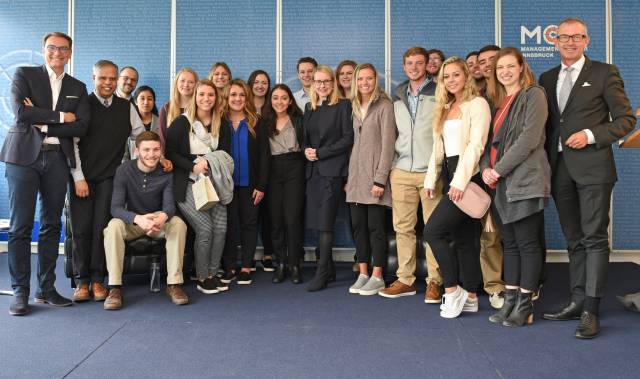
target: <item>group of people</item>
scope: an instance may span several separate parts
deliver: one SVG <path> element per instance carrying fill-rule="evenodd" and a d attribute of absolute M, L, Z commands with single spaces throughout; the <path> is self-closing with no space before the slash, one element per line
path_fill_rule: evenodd
<path fill-rule="evenodd" d="M 440 315 L 448 319 L 479 310 L 477 292 L 483 287 L 497 311 L 488 320 L 507 326 L 522 326 L 533 321 L 533 304 L 545 280 L 544 210 L 553 195 L 568 246 L 571 276 L 571 299 L 564 309 L 542 314 L 548 320 L 581 319 L 574 336 L 593 339 L 599 332 L 599 303 L 602 298 L 609 253 L 609 201 L 616 175 L 611 145 L 630 131 L 636 123 L 616 66 L 590 60 L 583 53 L 589 42 L 586 23 L 574 17 L 560 22 L 556 42 L 562 64 L 542 74 L 537 81 L 519 49 L 489 45 L 465 57 L 445 57 L 441 51 L 412 47 L 403 54 L 403 68 L 408 80 L 398 86 L 393 99 L 380 88 L 377 68 L 345 59 L 335 70 L 306 56 L 296 64 L 302 89 L 294 93 L 286 84 L 273 85 L 264 70 L 253 71 L 247 82 L 234 77 L 225 62 L 214 63 L 206 79 L 187 67 L 176 74 L 169 102 L 158 108 L 154 91 L 148 86 L 137 87 L 138 73 L 132 66 L 119 69 L 112 61 L 100 60 L 93 67 L 94 92 L 88 95 L 84 84 L 63 72 L 71 55 L 72 39 L 62 33 L 49 33 L 43 39 L 44 67 L 18 67 L 11 87 L 17 123 L 8 133 L 0 157 L 6 163 L 11 209 L 9 260 L 14 296 L 9 313 L 16 315 L 28 314 L 30 265 L 29 245 L 37 194 L 42 198 L 36 301 L 64 307 L 73 303 L 55 291 L 55 265 L 61 213 L 68 185 L 75 283 L 74 301 L 104 300 L 104 309 L 121 309 L 123 302 L 121 283 L 125 242 L 145 235 L 166 238 L 168 296 L 174 304 L 187 304 L 182 268 L 187 228 L 193 229 L 196 288 L 206 295 L 228 290 L 231 282 L 250 284 L 259 229 L 266 250 L 261 264 L 279 284 L 288 277 L 301 284 L 304 228 L 317 231 L 316 271 L 307 291 L 323 290 L 335 277 L 332 250 L 337 209 L 346 201 L 349 206 L 359 274 L 349 293 L 394 298 L 416 294 L 416 226 L 421 205 L 428 274 L 424 302 L 440 304 Z M 397 280 L 386 288 L 382 273 L 388 256 L 386 210 L 391 207 L 398 254 Z M 489 193 L 492 205 L 481 220 L 461 206 L 473 187 Z M 208 176 L 220 200 L 210 209 L 198 209 L 193 186 Z M 238 266 L 238 245 L 243 248 Z"/>

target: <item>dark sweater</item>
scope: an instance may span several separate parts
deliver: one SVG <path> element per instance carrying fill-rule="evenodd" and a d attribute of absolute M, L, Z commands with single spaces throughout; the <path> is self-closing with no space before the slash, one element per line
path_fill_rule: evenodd
<path fill-rule="evenodd" d="M 89 97 L 91 118 L 87 134 L 81 138 L 78 144 L 82 167 L 82 171 L 87 181 L 100 181 L 114 176 L 117 169 L 122 160 L 126 143 L 131 133 L 132 128 L 130 119 L 131 105 L 129 101 L 116 96 L 112 97 L 112 103 L 108 108 L 101 104 L 93 92 Z"/>
<path fill-rule="evenodd" d="M 146 173 L 137 168 L 137 159 L 123 163 L 118 167 L 115 175 L 111 207 L 111 213 L 114 218 L 118 218 L 129 224 L 133 224 L 136 215 L 142 215 L 159 211 L 163 211 L 170 219 L 175 213 L 175 207 L 172 186 L 174 176 L 170 173 L 166 173 L 160 165 L 152 172 Z"/>

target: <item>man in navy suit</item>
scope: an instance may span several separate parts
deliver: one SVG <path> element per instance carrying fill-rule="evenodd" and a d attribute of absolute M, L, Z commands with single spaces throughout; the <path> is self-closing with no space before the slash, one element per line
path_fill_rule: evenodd
<path fill-rule="evenodd" d="M 24 315 L 29 312 L 28 297 L 30 293 L 31 260 L 30 253 L 31 236 L 38 193 L 41 199 L 40 226 L 38 238 L 38 290 L 35 295 L 35 302 L 61 306 L 72 305 L 71 301 L 58 294 L 54 286 L 56 265 L 61 227 L 61 215 L 65 200 L 69 167 L 75 167 L 72 138 L 86 135 L 89 119 L 89 103 L 85 84 L 66 74 L 64 68 L 72 53 L 72 39 L 64 33 L 52 32 L 43 38 L 43 53 L 46 65 L 39 67 L 20 67 L 16 70 L 11 87 L 12 100 L 16 121 L 6 136 L 0 155 L 0 159 L 6 163 L 6 176 L 9 190 L 10 210 L 10 224 L 8 247 L 9 267 L 14 295 L 9 311 L 13 315 Z"/>
<path fill-rule="evenodd" d="M 599 332 L 599 301 L 603 297 L 610 251 L 608 233 L 610 201 L 613 188 L 617 178 L 612 145 L 633 129 L 636 122 L 618 70 L 615 66 L 591 60 L 584 55 L 589 39 L 586 23 L 578 18 L 567 18 L 558 25 L 556 44 L 562 64 L 542 74 L 539 81 L 547 92 L 549 112 L 546 131 L 546 148 L 552 171 L 552 192 L 558 212 L 561 226 L 568 245 L 570 275 L 571 299 L 563 309 L 544 313 L 543 318 L 551 320 L 581 319 L 574 335 L 579 338 L 594 338 Z"/>

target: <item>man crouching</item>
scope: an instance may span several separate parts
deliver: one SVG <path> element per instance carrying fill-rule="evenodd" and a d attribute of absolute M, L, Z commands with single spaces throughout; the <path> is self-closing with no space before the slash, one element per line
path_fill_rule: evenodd
<path fill-rule="evenodd" d="M 110 290 L 104 305 L 105 310 L 117 310 L 122 308 L 122 275 L 126 241 L 134 240 L 146 234 L 153 237 L 164 237 L 166 241 L 167 281 L 167 294 L 173 303 L 177 305 L 187 304 L 189 300 L 182 288 L 183 279 L 182 268 L 187 225 L 178 216 L 174 216 L 175 210 L 172 185 L 173 181 L 172 173 L 165 173 L 159 163 L 161 156 L 161 145 L 159 136 L 155 132 L 145 131 L 136 138 L 136 152 L 138 159 L 123 163 L 117 170 L 115 175 L 111 211 L 113 217 L 104 231 L 104 242 Z"/>

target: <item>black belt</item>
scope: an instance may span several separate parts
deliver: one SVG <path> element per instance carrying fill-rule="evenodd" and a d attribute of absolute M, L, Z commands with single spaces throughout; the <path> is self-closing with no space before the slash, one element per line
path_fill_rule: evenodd
<path fill-rule="evenodd" d="M 58 144 L 53 144 L 43 143 L 41 147 L 41 151 L 60 151 L 61 149 L 60 145 Z"/>

